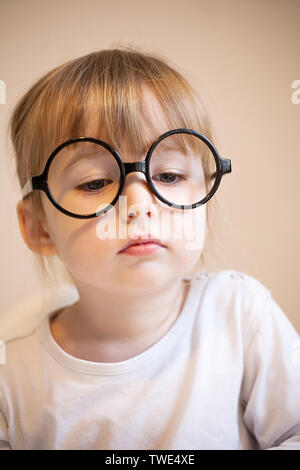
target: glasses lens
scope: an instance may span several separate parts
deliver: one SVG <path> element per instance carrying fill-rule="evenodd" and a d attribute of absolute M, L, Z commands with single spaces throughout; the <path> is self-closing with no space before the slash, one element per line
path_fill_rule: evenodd
<path fill-rule="evenodd" d="M 48 177 L 48 183 L 51 194 L 57 203 L 64 209 L 78 215 L 89 215 L 97 212 L 100 206 L 100 210 L 111 203 L 118 193 L 120 181 L 120 170 L 117 162 L 114 156 L 105 148 L 99 144 L 84 141 L 70 144 L 60 150 L 53 160 L 50 167 Z"/>
<path fill-rule="evenodd" d="M 150 160 L 150 173 L 153 184 L 160 195 L 171 203 L 179 205 L 185 205 L 196 204 L 205 198 L 211 190 L 215 182 L 217 170 L 215 159 L 209 147 L 198 137 L 194 135 L 183 133 L 177 133 L 164 138 L 155 148 Z"/>

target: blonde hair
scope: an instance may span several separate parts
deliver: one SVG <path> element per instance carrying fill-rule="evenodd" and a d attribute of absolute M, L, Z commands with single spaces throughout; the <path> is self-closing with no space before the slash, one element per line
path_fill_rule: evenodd
<path fill-rule="evenodd" d="M 212 141 L 212 126 L 204 106 L 196 92 L 184 77 L 160 57 L 148 54 L 129 47 L 97 51 L 67 62 L 52 70 L 36 82 L 15 106 L 9 125 L 16 158 L 16 170 L 21 188 L 31 177 L 41 173 L 50 154 L 58 145 L 66 140 L 85 135 L 85 127 L 91 114 L 96 119 L 95 126 L 98 131 L 97 137 L 107 141 L 119 151 L 124 135 L 129 144 L 129 150 L 138 155 L 145 150 L 145 124 L 145 118 L 149 117 L 149 126 L 151 121 L 143 100 L 143 90 L 145 85 L 153 92 L 160 104 L 165 118 L 171 129 L 180 127 L 194 129 L 200 132 Z M 45 219 L 40 191 L 33 191 L 29 198 L 34 218 L 34 226 L 38 231 L 39 221 Z M 43 255 L 36 253 L 37 265 L 41 278 L 47 277 L 47 269 Z M 210 221 L 210 213 L 216 200 L 215 195 L 207 204 L 208 232 Z"/>

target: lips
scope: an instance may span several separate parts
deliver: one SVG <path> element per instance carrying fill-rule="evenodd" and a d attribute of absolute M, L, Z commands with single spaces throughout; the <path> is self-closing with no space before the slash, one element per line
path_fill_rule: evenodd
<path fill-rule="evenodd" d="M 144 235 L 146 236 L 139 237 L 135 239 L 130 239 L 124 246 L 120 252 L 120 253 L 124 251 L 128 248 L 135 245 L 148 244 L 148 243 L 160 245 L 160 246 L 165 247 L 165 246 L 159 239 L 155 238 L 151 235 Z"/>

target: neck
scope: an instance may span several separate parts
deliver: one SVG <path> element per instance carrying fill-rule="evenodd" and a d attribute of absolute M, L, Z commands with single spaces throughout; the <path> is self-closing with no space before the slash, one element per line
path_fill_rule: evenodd
<path fill-rule="evenodd" d="M 72 344 L 73 350 L 76 344 L 80 351 L 87 351 L 87 347 L 93 349 L 93 353 L 89 353 L 89 357 L 97 357 L 99 362 L 99 357 L 106 362 L 118 361 L 136 354 L 146 349 L 159 340 L 169 330 L 180 314 L 188 291 L 188 282 L 180 280 L 176 283 L 172 283 L 168 286 L 164 285 L 158 290 L 137 295 L 131 291 L 118 291 L 118 295 L 105 289 L 90 289 L 84 286 L 78 287 L 80 298 L 78 302 L 63 310 L 55 320 L 61 325 L 59 329 L 52 327 L 53 336 L 62 343 L 62 338 L 68 338 L 68 345 Z"/>

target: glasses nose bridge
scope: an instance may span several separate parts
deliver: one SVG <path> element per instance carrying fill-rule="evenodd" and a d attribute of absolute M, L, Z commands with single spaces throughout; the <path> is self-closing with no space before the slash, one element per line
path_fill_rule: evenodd
<path fill-rule="evenodd" d="M 124 163 L 125 175 L 125 179 L 128 174 L 138 171 L 141 172 L 146 176 L 146 162 L 144 161 L 140 161 L 138 162 L 128 162 Z"/>
<path fill-rule="evenodd" d="M 147 170 L 146 160 L 142 161 L 134 162 L 123 162 L 124 174 L 125 172 L 123 183 L 123 187 L 122 192 L 124 188 L 126 183 L 126 176 L 131 173 L 134 172 L 139 172 L 144 174 L 145 178 L 146 181 L 144 182 L 153 194 L 154 194 L 152 186 L 149 182 L 147 177 L 147 173 L 146 168 Z"/>

